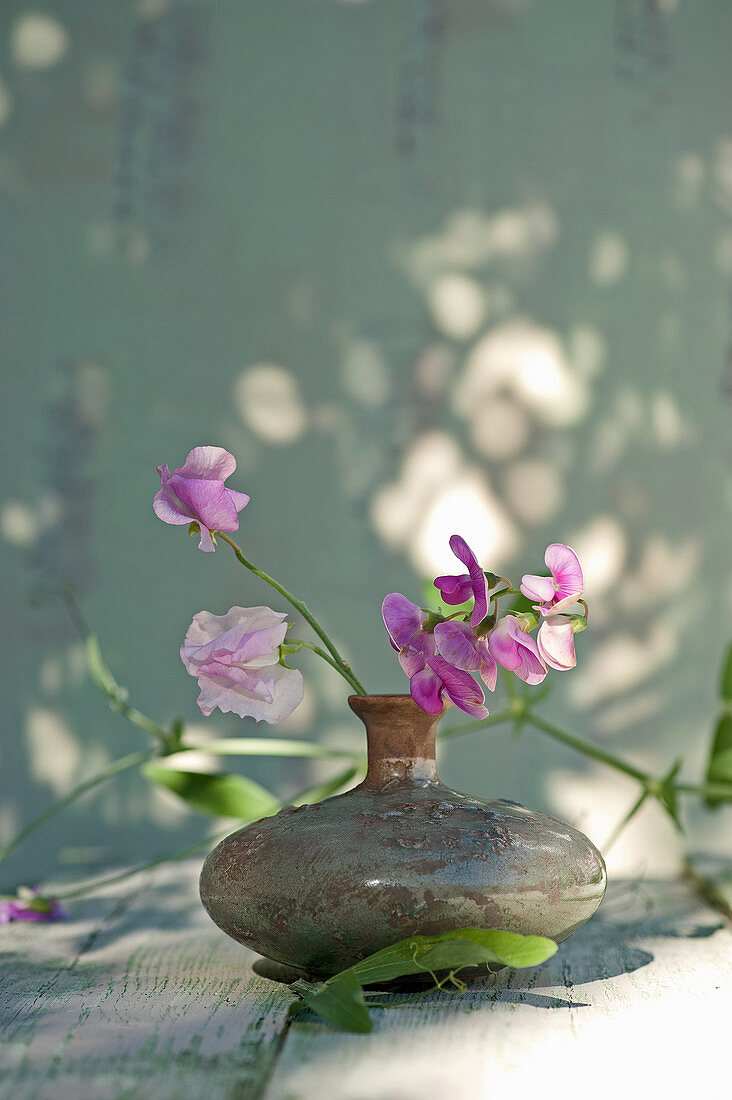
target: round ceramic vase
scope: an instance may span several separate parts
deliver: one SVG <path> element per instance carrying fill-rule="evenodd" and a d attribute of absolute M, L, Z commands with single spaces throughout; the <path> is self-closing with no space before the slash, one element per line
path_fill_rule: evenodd
<path fill-rule="evenodd" d="M 435 734 L 439 717 L 424 713 L 408 695 L 350 696 L 349 706 L 365 723 L 368 741 L 368 772 L 357 788 L 315 804 L 286 808 L 225 838 L 206 859 L 200 879 L 201 900 L 213 921 L 232 938 L 270 959 L 322 980 L 408 935 L 436 934 L 460 927 L 507 930 L 565 940 L 591 917 L 603 899 L 606 883 L 605 865 L 599 851 L 581 832 L 553 817 L 502 799 L 486 801 L 456 792 L 439 781 L 435 764 Z"/>

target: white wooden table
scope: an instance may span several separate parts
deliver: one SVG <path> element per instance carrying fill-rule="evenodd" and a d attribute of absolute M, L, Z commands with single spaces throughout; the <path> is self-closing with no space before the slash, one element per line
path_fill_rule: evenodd
<path fill-rule="evenodd" d="M 479 1100 L 490 1097 L 652 1097 L 727 1100 L 732 1096 L 732 932 L 726 918 L 678 881 L 613 882 L 599 914 L 542 967 L 523 972 L 502 971 L 494 990 L 487 981 L 463 996 L 435 992 L 407 1006 L 375 1012 L 375 1031 L 365 1036 L 338 1033 L 311 1016 L 291 1021 L 287 1010 L 294 999 L 286 987 L 257 976 L 250 967 L 256 957 L 224 936 L 205 916 L 196 897 L 197 860 L 133 878 L 68 906 L 72 920 L 52 925 L 15 924 L 1 927 L 0 1100 L 128 1098 L 143 1100 L 297 1100 L 314 1097 L 339 1100 Z"/>

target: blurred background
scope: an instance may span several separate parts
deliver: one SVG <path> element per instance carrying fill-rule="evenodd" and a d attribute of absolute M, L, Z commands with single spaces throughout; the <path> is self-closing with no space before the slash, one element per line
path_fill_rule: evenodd
<path fill-rule="evenodd" d="M 307 699 L 286 724 L 272 728 L 218 713 L 203 720 L 177 651 L 194 612 L 265 603 L 287 610 L 222 547 L 214 556 L 152 515 L 157 463 L 180 466 L 192 445 L 217 443 L 235 453 L 239 466 L 229 485 L 252 495 L 238 534 L 247 555 L 304 598 L 343 647 L 371 692 L 408 690 L 379 619 L 383 595 L 395 589 L 422 603 L 426 579 L 455 566 L 446 540 L 460 530 L 490 569 L 513 577 L 540 570 L 547 542 L 568 541 L 584 561 L 591 615 L 574 674 L 558 674 L 542 712 L 659 775 L 681 754 L 687 781 L 701 779 L 717 707 L 717 683 L 730 620 L 732 241 L 731 5 L 725 0 L 553 0 L 278 1 L 198 0 L 48 0 L 38 6 L 5 0 L 0 15 L 0 195 L 4 479 L 0 491 L 3 631 L 0 841 L 106 762 L 147 744 L 85 679 L 83 651 L 63 606 L 46 596 L 55 576 L 68 578 L 116 676 L 139 708 L 164 723 L 179 715 L 204 736 L 298 736 L 358 749 L 363 733 L 346 706 L 344 685 L 324 664 L 303 655 Z M 637 795 L 633 783 L 527 729 L 518 741 L 500 726 L 449 743 L 441 751 L 442 779 L 475 795 L 508 797 L 571 820 L 600 844 Z M 49 872 L 147 858 L 204 837 L 213 823 L 129 773 L 60 816 L 4 865 L 0 888 L 37 880 Z M 661 811 L 648 804 L 611 852 L 610 871 L 674 872 L 681 843 Z M 329 771 L 327 764 L 244 758 L 232 765 L 285 796 Z M 730 810 L 713 815 L 684 800 L 692 847 L 730 850 Z"/>

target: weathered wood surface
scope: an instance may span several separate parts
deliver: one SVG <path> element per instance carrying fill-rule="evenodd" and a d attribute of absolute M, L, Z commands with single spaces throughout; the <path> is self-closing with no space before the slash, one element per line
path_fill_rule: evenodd
<path fill-rule="evenodd" d="M 532 972 L 506 972 L 461 996 L 436 992 L 408 1005 L 374 1013 L 377 1025 L 369 1036 L 343 1035 L 310 1016 L 288 1018 L 289 991 L 251 972 L 252 955 L 219 932 L 200 909 L 195 883 L 198 864 L 192 861 L 112 886 L 93 898 L 69 903 L 72 921 L 53 925 L 13 925 L 0 928 L 2 999 L 0 1005 L 0 1100 L 205 1097 L 209 1100 L 302 1100 L 315 1096 L 340 1100 L 469 1100 L 492 1097 L 503 1087 L 514 1097 L 590 1095 L 595 1097 L 657 1095 L 727 1100 L 731 1094 L 728 1048 L 732 1008 L 732 931 L 728 922 L 681 883 L 650 881 L 613 883 L 599 915 L 560 949 L 556 957 Z"/>

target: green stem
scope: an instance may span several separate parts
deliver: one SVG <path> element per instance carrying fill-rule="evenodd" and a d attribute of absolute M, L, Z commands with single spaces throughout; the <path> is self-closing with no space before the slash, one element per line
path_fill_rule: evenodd
<path fill-rule="evenodd" d="M 157 749 L 149 749 L 125 756 L 115 761 L 101 772 L 83 782 L 41 814 L 35 818 L 26 826 L 0 850 L 0 862 L 6 858 L 28 835 L 82 795 L 107 780 L 123 772 L 141 764 L 157 754 Z"/>
<path fill-rule="evenodd" d="M 695 794 L 707 798 L 720 798 L 726 800 L 732 800 L 732 784 L 719 784 L 697 785 L 686 783 L 674 784 L 675 792 L 682 794 Z"/>
<path fill-rule="evenodd" d="M 343 667 L 339 666 L 334 659 L 329 656 L 325 651 L 318 646 L 314 644 L 301 639 L 290 639 L 285 643 L 288 645 L 299 645 L 312 651 L 324 660 L 342 676 L 346 679 L 351 686 L 356 688 L 358 694 L 366 694 L 365 691 L 359 691 L 357 685 L 358 683 L 350 670 L 350 675 L 347 674 Z"/>
<path fill-rule="evenodd" d="M 561 742 L 581 753 L 608 765 L 646 785 L 653 782 L 652 777 L 648 774 L 608 752 L 565 731 L 552 723 L 533 714 L 529 708 L 525 712 L 525 718 L 527 722 L 556 740 Z"/>
<path fill-rule="evenodd" d="M 272 577 L 257 567 L 245 557 L 241 549 L 226 533 L 216 532 L 216 537 L 220 538 L 232 548 L 239 562 L 272 587 L 289 602 L 308 623 L 323 642 L 334 659 L 336 668 L 355 690 L 357 694 L 364 695 L 368 694 L 347 663 L 342 657 L 333 642 L 314 617 L 305 604 L 291 593 Z"/>

